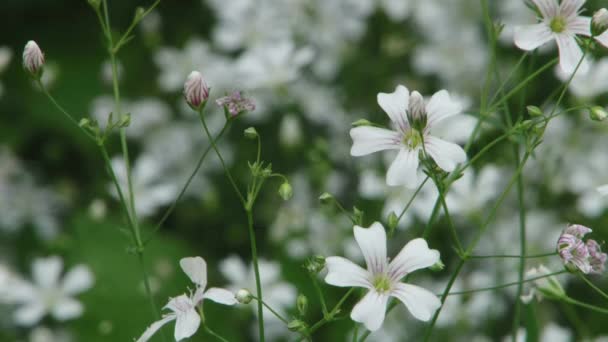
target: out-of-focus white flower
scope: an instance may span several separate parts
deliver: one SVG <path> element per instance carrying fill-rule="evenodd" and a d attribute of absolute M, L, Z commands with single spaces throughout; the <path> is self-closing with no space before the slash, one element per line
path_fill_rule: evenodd
<path fill-rule="evenodd" d="M 31 75 L 35 76 L 39 76 L 39 72 L 40 72 L 44 65 L 45 61 L 44 55 L 39 47 L 35 41 L 29 40 L 25 46 L 23 53 L 23 66 Z"/>
<path fill-rule="evenodd" d="M 569 86 L 569 90 L 576 96 L 580 98 L 592 98 L 608 92 L 608 57 L 605 57 L 596 61 L 589 59 L 588 63 L 589 67 L 586 73 L 577 72 L 572 79 Z M 565 82 L 570 79 L 571 74 L 566 73 L 560 68 L 556 68 L 556 74 L 561 81 Z"/>
<path fill-rule="evenodd" d="M 552 298 L 564 296 L 565 292 L 561 285 L 555 276 L 547 276 L 552 273 L 543 265 L 538 265 L 540 266 L 528 270 L 525 275 L 525 279 L 540 278 L 533 281 L 533 284 L 530 288 L 528 293 L 521 296 L 522 302 L 527 303 L 531 302 L 535 298 L 540 301 L 545 296 Z"/>
<path fill-rule="evenodd" d="M 567 342 L 572 341 L 572 331 L 562 327 L 555 323 L 551 322 L 544 326 L 540 334 L 539 342 Z M 525 329 L 520 328 L 517 333 L 516 342 L 524 342 L 528 341 L 527 337 L 527 333 Z M 507 336 L 501 341 L 508 342 L 512 341 L 512 336 Z M 600 342 L 598 339 L 594 339 L 595 342 Z"/>
<path fill-rule="evenodd" d="M 186 100 L 189 105 L 197 109 L 208 99 L 209 95 L 209 88 L 206 83 L 201 73 L 197 71 L 192 71 L 189 75 L 184 85 L 184 89 L 183 93 Z"/>
<path fill-rule="evenodd" d="M 405 19 L 409 15 L 412 5 L 412 1 L 406 0 L 379 0 L 379 4 L 389 18 L 394 21 L 399 21 Z"/>
<path fill-rule="evenodd" d="M 33 283 L 22 279 L 18 285 L 9 291 L 10 302 L 14 303 L 19 306 L 14 315 L 14 320 L 18 325 L 27 326 L 32 326 L 37 323 L 47 314 L 60 321 L 64 321 L 74 319 L 82 315 L 84 308 L 82 304 L 72 297 L 91 288 L 94 282 L 94 276 L 86 265 L 78 265 L 71 269 L 65 274 L 64 278 L 60 280 L 63 264 L 61 258 L 54 256 L 33 260 L 32 269 Z"/>
<path fill-rule="evenodd" d="M 475 177 L 470 170 L 465 171 L 462 177 L 454 182 L 446 197 L 446 201 L 450 209 L 450 213 L 457 214 L 471 214 L 483 209 L 485 204 L 494 198 L 499 194 L 499 185 L 504 178 L 500 169 L 491 165 L 483 167 Z"/>
<path fill-rule="evenodd" d="M 111 86 L 113 83 L 113 68 L 111 63 L 108 59 L 102 63 L 101 68 L 101 78 L 103 82 L 107 85 Z M 124 73 L 124 68 L 121 62 L 118 60 L 116 61 L 117 75 L 118 81 L 122 80 Z"/>
<path fill-rule="evenodd" d="M 439 252 L 428 248 L 427 242 L 422 238 L 415 239 L 406 244 L 396 257 L 389 262 L 387 255 L 386 234 L 383 226 L 377 221 L 368 228 L 354 226 L 354 235 L 366 261 L 367 269 L 364 269 L 345 258 L 336 256 L 326 257 L 326 265 L 329 270 L 324 280 L 329 284 L 342 287 L 362 287 L 369 290 L 365 296 L 356 304 L 351 313 L 351 319 L 364 324 L 368 330 L 374 331 L 380 328 L 384 320 L 387 302 L 391 296 L 400 300 L 408 309 L 414 317 L 427 322 L 441 305 L 439 298 L 429 291 L 420 287 L 400 282 L 402 278 L 407 274 L 419 269 L 430 267 L 439 261 Z"/>
<path fill-rule="evenodd" d="M 576 68 L 583 55 L 583 54 L 576 40 L 576 35 L 590 36 L 590 18 L 578 15 L 585 1 L 583 0 L 564 0 L 560 3 L 556 0 L 532 0 L 535 4 L 542 15 L 541 22 L 537 24 L 516 27 L 515 31 L 514 42 L 518 48 L 528 51 L 533 50 L 545 44 L 554 39 L 558 45 L 560 60 L 560 66 L 564 72 L 571 74 Z M 582 62 L 580 69 L 583 73 L 587 68 L 586 63 Z"/>
<path fill-rule="evenodd" d="M 60 330 L 51 330 L 50 328 L 43 326 L 39 326 L 32 330 L 29 336 L 29 342 L 69 342 L 73 340 L 70 335 L 70 334 L 64 331 Z"/>
<path fill-rule="evenodd" d="M 0 74 L 4 72 L 10 63 L 12 58 L 13 53 L 11 49 L 9 47 L 5 46 L 0 46 Z"/>
<path fill-rule="evenodd" d="M 287 147 L 291 147 L 299 144 L 302 140 L 302 127 L 301 122 L 298 116 L 294 114 L 286 114 L 281 120 L 279 127 L 279 138 L 281 145 Z"/>
<path fill-rule="evenodd" d="M 207 283 L 207 266 L 205 260 L 200 257 L 188 257 L 180 259 L 180 266 L 184 272 L 196 286 L 196 290 L 190 295 L 183 294 L 177 297 L 171 299 L 163 309 L 167 309 L 171 311 L 170 313 L 163 315 L 162 319 L 151 324 L 136 342 L 143 342 L 148 341 L 162 326 L 174 320 L 176 321 L 174 333 L 175 340 L 178 341 L 192 336 L 198 330 L 201 320 L 197 310 L 199 303 L 205 299 L 209 299 L 217 303 L 228 305 L 235 305 L 237 301 L 233 293 L 227 290 L 220 288 L 212 288 L 206 289 Z"/>
<path fill-rule="evenodd" d="M 415 188 L 418 184 L 416 175 L 419 163 L 419 153 L 424 150 L 437 164 L 440 168 L 448 172 L 453 171 L 457 164 L 466 161 L 466 153 L 459 145 L 446 141 L 433 135 L 432 130 L 437 123 L 448 117 L 459 114 L 461 109 L 459 105 L 451 99 L 447 91 L 443 90 L 435 93 L 424 107 L 421 120 L 410 122 L 412 117 L 412 98 L 422 98 L 420 94 L 414 91 L 411 97 L 407 88 L 401 85 L 392 93 L 378 93 L 378 103 L 388 115 L 393 125 L 393 130 L 369 126 L 361 126 L 351 129 L 350 133 L 353 143 L 350 154 L 357 157 L 384 150 L 398 150 L 399 154 L 389 168 L 386 179 L 389 186 L 404 185 L 410 188 Z"/>
<path fill-rule="evenodd" d="M 604 196 L 608 195 L 608 184 L 604 185 L 603 185 L 597 188 L 597 191 L 603 196 Z"/>

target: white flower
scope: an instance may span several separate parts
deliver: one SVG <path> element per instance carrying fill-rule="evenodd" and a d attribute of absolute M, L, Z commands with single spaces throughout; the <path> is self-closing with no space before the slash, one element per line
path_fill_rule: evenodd
<path fill-rule="evenodd" d="M 163 309 L 167 309 L 171 311 L 170 313 L 163 315 L 162 319 L 151 324 L 136 342 L 143 342 L 148 341 L 163 325 L 174 320 L 176 321 L 174 336 L 175 340 L 179 341 L 185 338 L 191 337 L 198 329 L 202 320 L 196 310 L 200 302 L 205 299 L 209 299 L 218 303 L 226 305 L 233 305 L 237 303 L 236 299 L 233 293 L 227 290 L 219 288 L 210 288 L 205 291 L 207 283 L 207 268 L 205 260 L 200 257 L 188 257 L 180 260 L 180 265 L 182 269 L 196 286 L 196 290 L 190 295 L 183 294 L 177 297 L 171 299 Z"/>
<path fill-rule="evenodd" d="M 361 287 L 369 289 L 366 295 L 356 304 L 351 313 L 351 317 L 354 321 L 363 323 L 371 332 L 380 328 L 384 320 L 387 302 L 391 296 L 400 300 L 417 319 L 427 321 L 442 304 L 436 295 L 423 288 L 401 282 L 402 277 L 418 269 L 430 267 L 439 261 L 439 252 L 428 248 L 427 242 L 421 238 L 415 239 L 406 244 L 394 259 L 389 263 L 386 247 L 386 234 L 383 226 L 376 222 L 368 228 L 354 226 L 354 234 L 365 259 L 367 266 L 367 271 L 347 259 L 337 256 L 327 257 L 326 262 L 328 272 L 324 280 L 329 284 L 342 287 Z"/>
<path fill-rule="evenodd" d="M 378 103 L 389 116 L 393 125 L 393 130 L 369 126 L 362 126 L 351 129 L 350 134 L 353 140 L 351 151 L 351 156 L 361 156 L 384 150 L 399 150 L 398 155 L 389 168 L 386 179 L 388 186 L 404 185 L 413 189 L 418 184 L 416 174 L 419 162 L 418 157 L 420 151 L 424 149 L 434 160 L 440 168 L 448 172 L 453 171 L 457 164 L 466 160 L 466 154 L 460 146 L 434 136 L 431 131 L 436 124 L 446 118 L 460 113 L 461 109 L 460 105 L 452 100 L 447 91 L 442 90 L 434 94 L 426 105 L 421 105 L 423 100 L 420 94 L 414 90 L 411 95 L 406 87 L 399 85 L 393 93 L 379 93 L 377 97 Z M 414 116 L 419 119 L 414 122 L 410 122 Z"/>
<path fill-rule="evenodd" d="M 36 260 L 32 264 L 33 283 L 23 280 L 9 292 L 10 301 L 19 305 L 14 314 L 15 323 L 24 326 L 32 326 L 37 323 L 48 313 L 59 321 L 65 321 L 79 317 L 84 310 L 83 305 L 72 297 L 92 287 L 94 280 L 93 275 L 87 266 L 79 265 L 67 272 L 64 278 L 60 280 L 63 263 L 59 257 L 54 256 Z"/>
<path fill-rule="evenodd" d="M 528 51 L 533 50 L 555 38 L 559 51 L 560 66 L 564 72 L 571 74 L 573 72 L 581 59 L 583 54 L 576 40 L 576 35 L 590 36 L 590 18 L 585 16 L 580 16 L 579 12 L 586 0 L 563 0 L 560 5 L 557 0 L 532 0 L 536 5 L 542 16 L 540 23 L 516 27 L 514 39 L 515 45 L 521 49 Z M 583 62 L 580 68 L 582 72 L 587 68 Z"/>
<path fill-rule="evenodd" d="M 526 273 L 526 279 L 536 278 L 546 276 L 533 281 L 533 285 L 527 294 L 522 295 L 520 299 L 525 303 L 530 303 L 535 298 L 539 301 L 546 295 L 552 297 L 559 297 L 564 295 L 565 293 L 561 285 L 555 276 L 547 276 L 551 273 L 544 265 L 540 265 L 536 268 L 531 268 Z"/>
<path fill-rule="evenodd" d="M 597 191 L 603 196 L 604 196 L 608 195 L 608 184 L 597 187 Z"/>
<path fill-rule="evenodd" d="M 35 41 L 29 40 L 25 46 L 23 53 L 23 66 L 27 71 L 33 75 L 36 75 L 41 69 L 44 65 L 45 61 L 44 55 Z"/>

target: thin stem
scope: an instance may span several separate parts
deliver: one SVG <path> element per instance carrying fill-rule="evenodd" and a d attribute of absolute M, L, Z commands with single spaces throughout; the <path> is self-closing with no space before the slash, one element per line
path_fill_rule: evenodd
<path fill-rule="evenodd" d="M 455 244 L 456 244 L 456 248 L 459 254 L 462 254 L 463 250 L 462 245 L 459 239 L 454 225 L 451 218 L 445 198 L 444 193 L 444 188 L 434 176 L 433 179 L 438 190 L 439 195 L 438 196 L 442 206 L 448 222 L 448 226 L 453 239 Z"/>
<path fill-rule="evenodd" d="M 428 180 L 429 180 L 430 176 L 427 176 L 423 181 L 417 188 L 412 196 L 399 215 L 397 219 L 397 224 L 399 223 L 401 219 L 409 208 L 421 190 Z"/>
<path fill-rule="evenodd" d="M 599 307 L 576 300 L 570 297 L 565 296 L 560 299 L 564 301 L 564 302 L 578 306 L 594 311 L 598 312 L 599 313 L 608 314 L 608 309 L 603 308 Z"/>
<path fill-rule="evenodd" d="M 467 257 L 470 259 L 479 259 L 498 258 L 518 258 L 516 259 L 525 258 L 539 258 L 557 255 L 557 252 L 551 252 L 547 253 L 531 255 L 471 255 Z"/>
<path fill-rule="evenodd" d="M 358 223 L 354 216 L 342 206 L 342 205 L 334 196 L 333 201 L 341 212 L 350 219 L 353 224 L 358 224 Z"/>
<path fill-rule="evenodd" d="M 153 10 L 158 6 L 161 0 L 156 0 L 148 9 L 144 11 L 140 17 L 136 20 L 134 19 L 131 24 L 115 45 L 112 50 L 112 53 L 116 54 L 119 50 L 126 42 L 129 38 L 129 36 L 133 29 Z"/>
<path fill-rule="evenodd" d="M 259 337 L 260 341 L 264 342 L 265 338 L 264 333 L 263 301 L 262 290 L 259 269 L 257 250 L 255 232 L 253 226 L 253 219 L 251 209 L 246 210 L 248 223 L 248 227 L 250 238 L 252 260 L 254 268 L 255 279 L 256 285 L 258 308 L 258 315 Z"/>
<path fill-rule="evenodd" d="M 261 300 L 260 300 L 255 296 L 252 295 L 252 298 L 259 302 L 261 302 L 263 305 L 265 307 L 276 317 L 280 320 L 287 325 L 289 322 L 287 319 L 282 316 L 277 312 L 270 306 L 265 302 Z"/>
<path fill-rule="evenodd" d="M 558 275 L 563 274 L 567 272 L 566 270 L 561 270 L 563 271 L 559 271 L 530 278 L 516 281 L 499 285 L 494 286 L 462 291 L 449 292 L 446 296 L 464 295 L 468 295 L 473 293 L 491 291 L 506 288 L 512 286 L 534 281 L 545 278 Z"/>
<path fill-rule="evenodd" d="M 320 287 L 317 279 L 315 274 L 309 273 L 310 276 L 312 280 L 313 285 L 317 294 L 318 295 L 322 310 L 322 312 L 324 316 L 328 314 L 328 311 L 325 299 L 322 291 Z"/>
<path fill-rule="evenodd" d="M 217 333 L 210 329 L 207 324 L 204 324 L 204 331 L 211 335 L 217 339 L 223 342 L 228 342 L 228 340 L 224 338 Z"/>
<path fill-rule="evenodd" d="M 578 276 L 593 289 L 606 299 L 608 299 L 608 294 L 607 294 L 590 281 L 584 274 L 580 273 L 578 273 Z"/>
<path fill-rule="evenodd" d="M 354 330 L 353 335 L 352 342 L 357 342 L 358 338 L 359 324 L 355 322 L 354 326 Z"/>
<path fill-rule="evenodd" d="M 156 315 L 159 312 L 155 302 L 154 299 L 151 288 L 149 280 L 144 262 L 144 257 L 143 250 L 138 250 L 137 253 L 140 266 L 142 270 L 143 276 L 144 286 L 146 293 L 146 294 L 149 299 L 153 311 Z M 163 339 L 164 337 L 164 332 L 163 334 Z"/>
<path fill-rule="evenodd" d="M 355 288 L 350 288 L 334 307 L 331 311 L 320 320 L 311 326 L 308 330 L 308 334 L 310 335 L 327 323 L 333 320 L 335 316 L 339 311 L 344 302 L 348 299 L 350 295 L 354 292 Z"/>

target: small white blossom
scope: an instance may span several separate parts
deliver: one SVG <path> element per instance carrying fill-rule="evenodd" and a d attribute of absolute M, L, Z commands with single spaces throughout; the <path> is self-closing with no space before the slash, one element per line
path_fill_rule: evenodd
<path fill-rule="evenodd" d="M 326 258 L 326 264 L 329 271 L 324 280 L 329 284 L 342 287 L 362 287 L 369 290 L 365 296 L 356 304 L 351 313 L 351 319 L 364 324 L 370 331 L 379 330 L 384 320 L 387 302 L 391 296 L 400 300 L 408 309 L 415 318 L 427 322 L 442 304 L 435 294 L 423 288 L 401 282 L 402 278 L 413 271 L 431 266 L 439 261 L 439 252 L 428 248 L 427 242 L 421 238 L 415 239 L 406 244 L 396 257 L 389 262 L 387 255 L 386 233 L 382 224 L 376 222 L 368 228 L 354 226 L 354 235 L 366 261 L 367 269 L 362 268 L 349 260 L 338 256 L 333 256 Z"/>

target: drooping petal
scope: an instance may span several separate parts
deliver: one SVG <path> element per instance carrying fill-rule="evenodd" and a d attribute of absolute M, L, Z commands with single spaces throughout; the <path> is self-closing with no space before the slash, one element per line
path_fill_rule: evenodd
<path fill-rule="evenodd" d="M 38 301 L 33 301 L 20 307 L 15 311 L 14 316 L 15 324 L 23 326 L 32 326 L 39 322 L 46 313 L 46 308 L 42 302 Z"/>
<path fill-rule="evenodd" d="M 398 85 L 393 93 L 378 93 L 377 97 L 377 101 L 379 105 L 387 114 L 395 125 L 403 131 L 409 126 L 406 113 L 409 105 L 409 90 L 404 86 Z"/>
<path fill-rule="evenodd" d="M 562 0 L 561 4 L 560 5 L 559 12 L 562 16 L 566 17 L 570 17 L 575 16 L 577 15 L 580 9 L 584 4 L 586 0 Z"/>
<path fill-rule="evenodd" d="M 180 265 L 182 269 L 191 280 L 194 283 L 203 288 L 205 288 L 207 283 L 207 268 L 205 260 L 203 258 L 196 256 L 198 257 L 188 257 L 180 259 Z"/>
<path fill-rule="evenodd" d="M 569 75 L 573 73 L 582 57 L 584 56 L 577 42 L 573 35 L 563 34 L 555 35 L 557 44 L 559 49 L 559 63 L 562 70 Z M 583 60 L 577 72 L 581 74 L 585 73 L 588 67 Z"/>
<path fill-rule="evenodd" d="M 218 303 L 226 305 L 233 305 L 237 303 L 234 293 L 225 289 L 219 288 L 210 288 L 205 292 L 204 297 Z"/>
<path fill-rule="evenodd" d="M 385 318 L 386 306 L 389 296 L 385 294 L 381 294 L 372 289 L 355 305 L 351 313 L 351 320 L 358 322 L 363 323 L 368 330 L 375 331 L 380 328 Z"/>
<path fill-rule="evenodd" d="M 54 305 L 51 312 L 54 318 L 60 321 L 64 321 L 76 318 L 82 315 L 84 308 L 82 304 L 78 301 L 69 297 L 65 297 L 58 300 Z"/>
<path fill-rule="evenodd" d="M 386 233 L 384 228 L 380 222 L 374 222 L 369 228 L 365 228 L 358 226 L 354 226 L 354 235 L 366 262 L 368 271 L 372 274 L 380 274 L 385 270 L 388 265 L 387 258 L 386 243 Z"/>
<path fill-rule="evenodd" d="M 419 162 L 418 157 L 418 149 L 413 150 L 402 148 L 395 159 L 392 163 L 387 172 L 386 181 L 389 186 L 395 186 L 404 185 L 409 188 L 414 188 L 418 185 L 417 178 L 417 171 Z"/>
<path fill-rule="evenodd" d="M 361 156 L 384 150 L 400 148 L 400 136 L 397 132 L 390 130 L 376 127 L 366 126 L 352 128 L 350 131 L 350 135 L 353 141 L 353 145 L 350 152 L 352 156 Z"/>
<path fill-rule="evenodd" d="M 136 342 L 147 342 L 162 326 L 171 321 L 176 319 L 176 316 L 171 314 L 172 315 L 167 315 L 162 318 L 162 319 L 155 322 L 148 327 L 142 335 Z"/>
<path fill-rule="evenodd" d="M 440 168 L 447 172 L 450 172 L 454 170 L 457 164 L 466 161 L 467 156 L 462 147 L 458 145 L 433 136 L 427 136 L 424 140 L 426 152 L 430 155 Z"/>
<path fill-rule="evenodd" d="M 533 0 L 533 1 L 541 13 L 544 18 L 550 18 L 555 16 L 558 12 L 558 5 L 557 0 Z"/>
<path fill-rule="evenodd" d="M 568 20 L 567 26 L 567 30 L 575 34 L 586 36 L 590 36 L 591 34 L 590 28 L 591 24 L 591 18 L 583 16 L 575 16 Z"/>
<path fill-rule="evenodd" d="M 179 341 L 185 338 L 191 337 L 197 331 L 200 324 L 200 316 L 193 307 L 192 309 L 185 312 L 177 315 L 176 323 L 175 327 L 174 336 L 176 341 Z"/>
<path fill-rule="evenodd" d="M 345 258 L 337 256 L 326 257 L 326 265 L 328 272 L 325 278 L 325 282 L 331 285 L 342 287 L 358 287 L 371 288 L 370 275 L 365 269 Z"/>
<path fill-rule="evenodd" d="M 446 90 L 440 90 L 433 95 L 429 101 L 426 107 L 427 114 L 428 118 L 427 125 L 430 128 L 436 124 L 444 119 L 460 113 L 462 109 L 460 103 L 452 100 L 449 94 Z"/>
<path fill-rule="evenodd" d="M 63 267 L 62 259 L 56 256 L 52 256 L 47 258 L 37 259 L 33 262 L 32 270 L 33 274 L 33 278 L 37 285 L 42 288 L 52 288 L 57 286 L 60 275 Z"/>
<path fill-rule="evenodd" d="M 548 26 L 542 22 L 538 24 L 528 25 L 519 26 L 515 27 L 514 34 L 514 42 L 517 47 L 523 50 L 528 51 L 533 50 L 543 45 L 551 40 L 553 36 Z"/>
<path fill-rule="evenodd" d="M 419 269 L 430 267 L 439 261 L 440 257 L 440 253 L 436 250 L 429 248 L 425 239 L 421 238 L 417 238 L 407 243 L 390 263 L 388 273 L 392 280 L 396 282 L 400 281 L 405 275 Z"/>
<path fill-rule="evenodd" d="M 423 288 L 414 285 L 402 283 L 399 283 L 394 285 L 391 295 L 397 298 L 405 305 L 415 318 L 424 321 L 428 321 L 439 307 L 441 306 L 441 302 L 437 296 L 431 292 Z"/>
<path fill-rule="evenodd" d="M 93 285 L 94 281 L 94 277 L 92 273 L 88 267 L 83 265 L 78 265 L 71 269 L 65 276 L 63 280 L 62 286 L 63 292 L 69 295 L 74 295 L 82 292 L 88 289 Z"/>
<path fill-rule="evenodd" d="M 600 35 L 595 37 L 596 40 L 605 47 L 607 47 L 608 49 L 608 30 L 605 31 L 605 32 Z"/>

